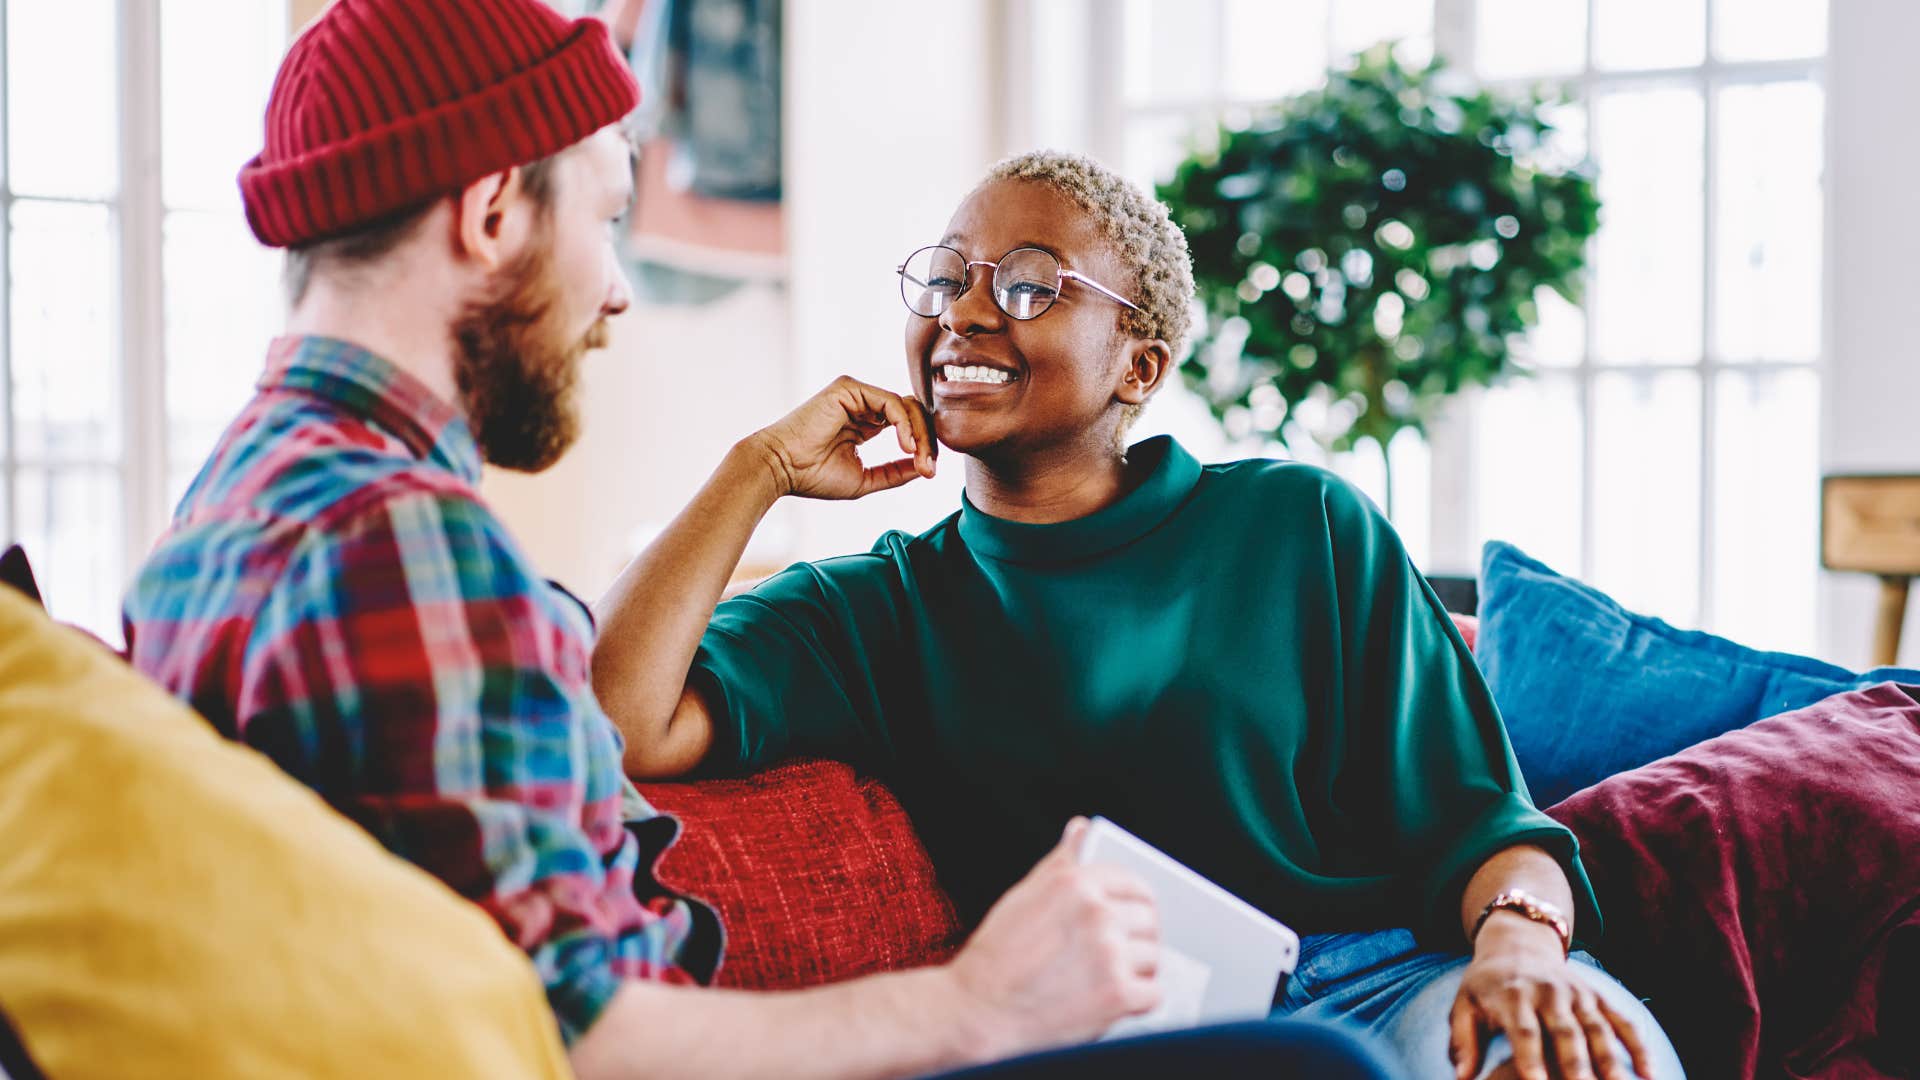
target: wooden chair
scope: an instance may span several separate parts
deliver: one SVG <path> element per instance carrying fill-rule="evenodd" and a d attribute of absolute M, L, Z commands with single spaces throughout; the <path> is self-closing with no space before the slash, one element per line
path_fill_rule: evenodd
<path fill-rule="evenodd" d="M 1822 479 L 1822 566 L 1828 570 L 1870 573 L 1881 577 L 1881 596 L 1874 634 L 1874 662 L 1878 667 L 1896 664 L 1911 582 L 1920 572 L 1920 475 L 1834 475 Z"/>

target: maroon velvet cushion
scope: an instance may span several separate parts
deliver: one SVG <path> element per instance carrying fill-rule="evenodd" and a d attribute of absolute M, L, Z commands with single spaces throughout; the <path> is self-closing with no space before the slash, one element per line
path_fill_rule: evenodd
<path fill-rule="evenodd" d="M 1608 922 L 1597 952 L 1617 977 L 1650 1003 L 1694 1077 L 1855 1077 L 1920 1075 L 1920 799 L 1920 689 L 1884 684 L 1756 723 L 1580 791 L 1547 812 L 1574 830 Z"/>
<path fill-rule="evenodd" d="M 660 865 L 662 881 L 716 906 L 729 935 L 719 985 L 752 989 L 790 989 L 944 961 L 962 938 L 957 916 L 907 815 L 887 788 L 842 764 L 809 760 L 787 763 L 745 778 L 641 786 L 642 793 L 658 808 L 680 817 L 685 832 Z"/>

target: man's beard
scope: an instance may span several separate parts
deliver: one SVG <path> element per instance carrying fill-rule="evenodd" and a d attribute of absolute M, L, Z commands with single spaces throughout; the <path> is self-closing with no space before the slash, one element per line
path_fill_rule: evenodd
<path fill-rule="evenodd" d="M 582 338 L 567 341 L 557 320 L 559 285 L 552 271 L 550 250 L 536 245 L 500 271 L 498 287 L 486 299 L 470 304 L 452 327 L 458 351 L 454 373 L 461 403 L 483 459 L 495 466 L 536 473 L 554 464 L 577 439 L 580 425 L 575 391 L 583 355 L 607 343 L 607 323 L 600 321 Z"/>

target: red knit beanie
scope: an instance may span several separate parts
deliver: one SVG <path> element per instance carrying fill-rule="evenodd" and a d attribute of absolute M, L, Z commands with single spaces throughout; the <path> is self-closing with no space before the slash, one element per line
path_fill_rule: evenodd
<path fill-rule="evenodd" d="M 598 19 L 568 20 L 539 0 L 337 0 L 294 42 L 278 73 L 265 118 L 265 150 L 242 169 L 239 181 L 250 226 L 264 245 L 292 248 L 352 230 L 465 187 L 488 175 L 553 154 L 620 120 L 639 103 L 638 85 Z"/>

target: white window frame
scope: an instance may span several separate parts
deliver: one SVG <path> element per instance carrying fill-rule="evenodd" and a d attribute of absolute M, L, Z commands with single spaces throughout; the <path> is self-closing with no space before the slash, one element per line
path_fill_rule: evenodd
<path fill-rule="evenodd" d="M 114 559 L 122 585 L 164 524 L 166 492 L 164 302 L 161 266 L 160 53 L 158 0 L 118 0 L 116 11 L 118 191 L 103 198 L 20 196 L 13 191 L 8 128 L 7 0 L 0 0 L 0 191 L 0 361 L 0 405 L 7 419 L 4 445 L 0 447 L 0 484 L 9 531 L 19 532 L 19 478 L 23 468 L 112 470 L 118 477 L 122 543 Z M 105 207 L 108 213 L 113 250 L 113 295 L 107 309 L 114 321 L 114 368 L 121 442 L 118 457 L 96 454 L 77 459 L 22 461 L 14 410 L 11 229 L 13 207 L 20 201 Z"/>
<path fill-rule="evenodd" d="M 162 162 L 162 11 L 164 0 L 115 0 L 113 54 L 118 82 L 114 97 L 117 152 L 116 190 L 100 198 L 15 195 L 12 185 L 8 124 L 8 0 L 0 0 L 0 419 L 6 420 L 0 444 L 0 505 L 9 538 L 21 534 L 21 476 L 25 469 L 98 470 L 115 478 L 120 530 L 118 549 L 104 553 L 114 572 L 113 592 L 121 593 L 169 520 L 171 508 L 165 243 L 167 217 Z M 22 457 L 15 423 L 12 229 L 12 209 L 21 201 L 105 208 L 111 254 L 107 304 L 114 400 L 112 412 L 120 436 L 117 455 L 93 449 L 81 455 L 44 460 Z M 49 592 L 56 617 L 78 615 L 61 607 L 67 598 Z M 88 627 L 112 639 L 120 630 L 114 625 Z M 37 562 L 49 559 L 51 552 L 28 551 Z"/>
<path fill-rule="evenodd" d="M 1664 88 L 1696 90 L 1703 94 L 1702 315 L 1698 359 L 1689 363 L 1603 364 L 1595 362 L 1593 319 L 1584 317 L 1582 352 L 1578 365 L 1543 370 L 1542 378 L 1574 380 L 1583 429 L 1580 484 L 1581 534 L 1579 578 L 1593 579 L 1597 546 L 1597 430 L 1594 385 L 1599 374 L 1648 375 L 1689 372 L 1700 378 L 1699 531 L 1697 546 L 1697 625 L 1712 626 L 1716 616 L 1715 549 L 1718 540 L 1715 518 L 1719 474 L 1717 416 L 1720 375 L 1731 372 L 1811 372 L 1823 393 L 1826 385 L 1829 304 L 1825 303 L 1826 252 L 1831 243 L 1824 219 L 1821 233 L 1822 295 L 1816 355 L 1798 360 L 1741 360 L 1717 356 L 1714 341 L 1718 324 L 1716 250 L 1718 236 L 1715 194 L 1718 188 L 1719 91 L 1728 87 L 1794 81 L 1809 82 L 1819 88 L 1826 108 L 1826 55 L 1792 60 L 1720 61 L 1713 56 L 1715 10 L 1723 0 L 1707 0 L 1705 7 L 1705 54 L 1700 64 L 1641 70 L 1597 70 L 1594 52 L 1597 4 L 1591 0 L 1586 5 L 1585 52 L 1579 73 L 1545 80 L 1567 87 L 1587 118 L 1590 138 L 1595 96 L 1614 90 Z M 1436 558 L 1477 561 L 1472 542 L 1477 533 L 1478 485 L 1475 395 L 1467 395 L 1433 447 L 1436 486 L 1445 478 L 1451 515 L 1436 515 Z M 1475 69 L 1476 0 L 1436 0 L 1436 50 L 1462 71 Z M 1541 78 L 1480 80 L 1491 88 L 1525 88 Z"/>
<path fill-rule="evenodd" d="M 1718 538 L 1714 518 L 1719 472 L 1716 421 L 1720 376 L 1730 372 L 1811 371 L 1825 394 L 1831 303 L 1821 303 L 1817 355 L 1790 361 L 1741 360 L 1717 356 L 1713 345 L 1717 322 L 1715 264 L 1719 92 L 1726 87 L 1788 81 L 1809 81 L 1825 94 L 1828 56 L 1780 61 L 1720 61 L 1713 56 L 1714 0 L 1706 3 L 1705 54 L 1700 64 L 1645 70 L 1597 70 L 1594 63 L 1595 4 L 1589 0 L 1582 69 L 1562 77 L 1483 80 L 1491 88 L 1518 88 L 1546 82 L 1565 86 L 1589 118 L 1596 94 L 1636 87 L 1684 87 L 1704 94 L 1703 312 L 1697 359 L 1688 363 L 1595 364 L 1592 318 L 1584 319 L 1584 340 L 1579 364 L 1543 370 L 1543 378 L 1573 379 L 1584 427 L 1580 473 L 1581 537 L 1580 566 L 1565 568 L 1591 580 L 1595 566 L 1597 516 L 1595 382 L 1601 372 L 1652 376 L 1667 372 L 1692 373 L 1701 380 L 1697 568 L 1697 623 L 1710 626 L 1716 614 L 1714 551 Z M 1133 120 L 1176 115 L 1192 115 L 1266 103 L 1217 94 L 1199 99 L 1134 105 L 1125 100 L 1121 64 L 1093 62 L 1096 57 L 1124 57 L 1124 25 L 1117 8 L 1081 0 L 1054 0 L 1071 6 L 1087 74 L 1082 147 L 1102 160 L 1123 161 L 1127 126 Z M 1478 393 L 1459 394 L 1430 429 L 1432 527 L 1428 563 L 1431 571 L 1478 574 L 1478 449 L 1475 435 Z M 1031 98 L 1038 59 L 1061 60 L 1022 38 L 1044 0 L 1006 0 L 1002 36 L 1010 77 L 1002 112 L 1009 149 L 1033 146 L 1032 127 L 1022 110 L 1006 106 Z M 1478 0 L 1434 0 L 1433 50 L 1458 71 L 1475 69 Z M 1215 22 L 1215 61 L 1224 61 L 1224 0 L 1194 0 L 1195 17 Z M 1829 228 L 1822 227 L 1822 266 L 1832 242 Z M 1329 40 L 1335 5 L 1328 4 Z"/>

